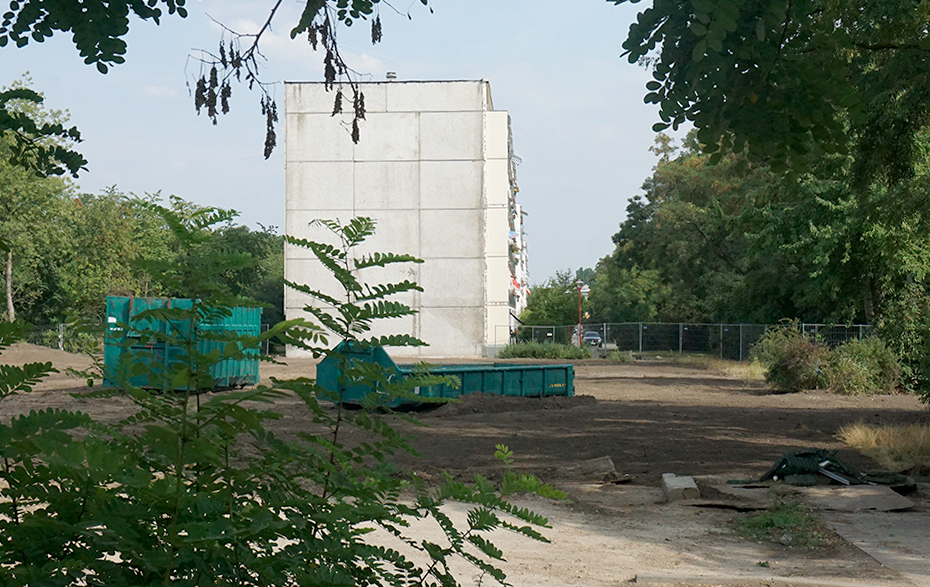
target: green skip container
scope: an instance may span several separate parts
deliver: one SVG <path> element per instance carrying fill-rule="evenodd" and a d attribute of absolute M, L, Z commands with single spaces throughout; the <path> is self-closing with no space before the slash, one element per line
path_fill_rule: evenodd
<path fill-rule="evenodd" d="M 140 330 L 155 331 L 168 334 L 183 334 L 189 330 L 189 321 L 138 319 L 139 314 L 148 310 L 167 308 L 189 309 L 193 307 L 193 300 L 180 298 L 149 298 L 110 296 L 106 299 L 107 326 L 104 342 L 104 385 L 120 386 L 119 370 L 124 367 L 127 361 L 141 361 L 149 366 L 164 365 L 170 370 L 172 365 L 184 359 L 184 349 L 161 341 L 142 342 Z M 258 349 L 246 351 L 247 357 L 241 360 L 225 359 L 209 368 L 214 381 L 214 389 L 227 389 L 257 384 L 259 377 Z M 230 316 L 200 325 L 201 330 L 223 333 L 230 332 L 250 336 L 259 336 L 261 327 L 261 308 L 247 307 L 233 307 Z M 158 374 L 151 371 L 145 374 L 131 376 L 129 383 L 136 387 L 154 387 L 151 380 Z M 197 348 L 200 353 L 208 353 L 216 349 L 222 350 L 226 342 L 202 339 L 198 343 Z"/>
<path fill-rule="evenodd" d="M 573 368 L 571 364 L 550 365 L 546 364 L 532 365 L 487 363 L 483 364 L 449 364 L 429 367 L 430 374 L 455 377 L 460 383 L 458 389 L 445 384 L 417 388 L 414 394 L 428 398 L 453 398 L 477 392 L 495 395 L 525 397 L 573 396 Z M 342 403 L 350 405 L 360 405 L 371 389 L 363 386 L 344 387 L 340 379 L 339 361 L 329 356 L 317 365 L 317 383 L 329 392 L 342 395 Z M 347 355 L 349 361 L 359 361 L 379 364 L 402 377 L 412 373 L 416 366 L 395 363 L 382 347 L 346 349 L 345 343 L 340 343 L 334 351 Z M 420 402 L 397 398 L 386 406 L 391 408 L 406 407 L 416 407 Z"/>

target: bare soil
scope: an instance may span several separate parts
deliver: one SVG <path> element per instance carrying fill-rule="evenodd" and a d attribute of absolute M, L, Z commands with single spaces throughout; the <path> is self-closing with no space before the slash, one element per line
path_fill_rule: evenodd
<path fill-rule="evenodd" d="M 776 544 L 756 544 L 733 536 L 732 521 L 743 514 L 719 501 L 716 508 L 664 503 L 659 481 L 663 472 L 698 476 L 702 486 L 732 478 L 757 478 L 787 451 L 811 447 L 839 450 L 839 458 L 858 469 L 878 468 L 864 456 L 844 448 L 834 435 L 846 423 L 925 423 L 928 410 L 911 395 L 843 396 L 819 392 L 777 394 L 758 382 L 741 381 L 707 370 L 665 362 L 618 364 L 595 360 L 576 362 L 574 397 L 514 398 L 473 394 L 456 403 L 415 414 L 425 428 L 390 415 L 396 427 L 410 435 L 422 456 L 401 461 L 427 478 L 445 471 L 465 481 L 477 473 L 496 478 L 504 471 L 493 457 L 496 444 L 506 444 L 516 453 L 516 466 L 570 492 L 570 503 L 524 498 L 529 506 L 550 517 L 552 545 L 530 543 L 508 536 L 498 537 L 509 557 L 508 574 L 514 585 L 615 585 L 631 581 L 660 585 L 893 585 L 914 584 L 838 537 L 829 547 L 816 551 L 796 550 Z M 106 419 L 130 415 L 133 404 L 120 398 L 103 401 L 77 398 L 68 393 L 87 389 L 81 380 L 61 373 L 37 385 L 34 392 L 0 402 L 0 419 L 47 407 L 78 409 Z M 89 359 L 22 343 L 0 354 L 0 364 L 50 360 L 58 369 L 91 367 Z M 603 456 L 611 457 L 619 473 L 632 476 L 630 483 L 616 484 L 567 478 L 560 469 Z M 278 406 L 285 417 L 273 424 L 284 435 L 312 428 L 294 399 L 284 398 Z M 262 379 L 315 375 L 314 361 L 292 359 L 281 365 L 262 365 Z M 918 510 L 926 510 L 924 497 L 918 497 Z"/>

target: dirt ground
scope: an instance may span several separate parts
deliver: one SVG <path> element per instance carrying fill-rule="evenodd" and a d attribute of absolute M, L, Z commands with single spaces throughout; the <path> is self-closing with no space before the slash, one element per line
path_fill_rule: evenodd
<path fill-rule="evenodd" d="M 396 427 L 411 435 L 422 457 L 403 462 L 426 477 L 446 471 L 466 481 L 476 472 L 495 478 L 503 471 L 493 458 L 496 443 L 508 445 L 515 453 L 517 467 L 570 492 L 571 502 L 530 499 L 526 504 L 550 518 L 549 544 L 539 544 L 506 535 L 495 538 L 508 555 L 507 575 L 514 585 L 614 585 L 631 582 L 660 585 L 884 585 L 930 584 L 930 570 L 902 573 L 838 537 L 830 547 L 816 551 L 796 550 L 776 544 L 760 544 L 736 538 L 731 530 L 733 520 L 742 515 L 737 504 L 664 503 L 659 480 L 664 472 L 696 476 L 703 489 L 728 479 L 758 477 L 787 451 L 810 447 L 838 450 L 840 458 L 860 471 L 876 467 L 864 457 L 843 447 L 834 434 L 846 423 L 906 423 L 927 421 L 927 409 L 912 396 L 841 396 L 817 392 L 775 394 L 759 383 L 740 381 L 710 371 L 666 362 L 617 364 L 594 360 L 575 363 L 575 397 L 506 398 L 474 394 L 460 402 L 416 415 L 426 427 L 413 426 L 396 417 Z M 66 392 L 80 390 L 82 381 L 58 373 L 37 386 L 33 393 L 0 401 L 0 418 L 47 407 L 79 409 L 106 418 L 118 418 L 133 410 L 129 401 L 76 399 Z M 60 369 L 90 367 L 86 358 L 29 345 L 16 345 L 0 355 L 0 364 L 47 360 Z M 620 473 L 633 477 L 629 483 L 616 484 L 573 478 L 561 470 L 587 460 L 609 456 Z M 285 365 L 262 365 L 262 377 L 314 376 L 313 361 L 292 359 Z M 286 416 L 274 425 L 284 435 L 310 427 L 292 400 L 284 399 L 279 407 Z M 927 498 L 919 493 L 914 516 L 929 511 Z M 894 526 L 894 514 L 879 514 L 875 519 Z"/>

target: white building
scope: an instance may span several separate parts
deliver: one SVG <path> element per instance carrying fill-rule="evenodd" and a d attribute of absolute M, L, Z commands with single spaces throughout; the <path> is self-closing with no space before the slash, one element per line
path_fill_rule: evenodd
<path fill-rule="evenodd" d="M 316 218 L 347 220 L 354 216 L 371 216 L 379 223 L 377 233 L 366 245 L 366 250 L 413 254 L 426 262 L 404 267 L 401 273 L 382 273 L 377 279 L 412 279 L 425 290 L 398 298 L 419 311 L 415 316 L 386 325 L 379 333 L 404 333 L 416 336 L 431 345 L 423 349 L 389 349 L 394 356 L 475 357 L 491 355 L 508 342 L 515 318 L 525 305 L 528 280 L 522 225 L 523 211 L 516 201 L 517 188 L 508 112 L 493 109 L 488 81 L 406 82 L 361 83 L 366 109 L 358 144 L 352 144 L 348 114 L 332 116 L 334 91 L 327 92 L 322 83 L 287 83 L 285 87 L 286 234 L 316 240 L 326 238 L 322 229 L 308 226 Z M 288 246 L 285 252 L 286 279 L 330 292 L 335 282 L 306 249 Z M 288 288 L 284 302 L 288 319 L 301 316 L 310 298 Z"/>

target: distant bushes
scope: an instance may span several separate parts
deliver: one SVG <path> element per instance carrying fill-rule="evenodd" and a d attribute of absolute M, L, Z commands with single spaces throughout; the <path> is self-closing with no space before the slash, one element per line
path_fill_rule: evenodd
<path fill-rule="evenodd" d="M 775 388 L 782 391 L 793 392 L 809 389 L 825 389 L 844 394 L 866 393 L 870 394 L 895 392 L 900 379 L 901 366 L 893 351 L 878 336 L 850 341 L 832 349 L 801 331 L 795 323 L 769 329 L 753 348 L 753 357 L 766 367 L 765 378 Z"/>
<path fill-rule="evenodd" d="M 589 348 L 585 347 L 580 348 L 576 346 L 568 344 L 533 342 L 524 342 L 507 345 L 498 354 L 498 358 L 527 358 L 550 359 L 582 359 L 591 358 L 591 352 Z"/>

